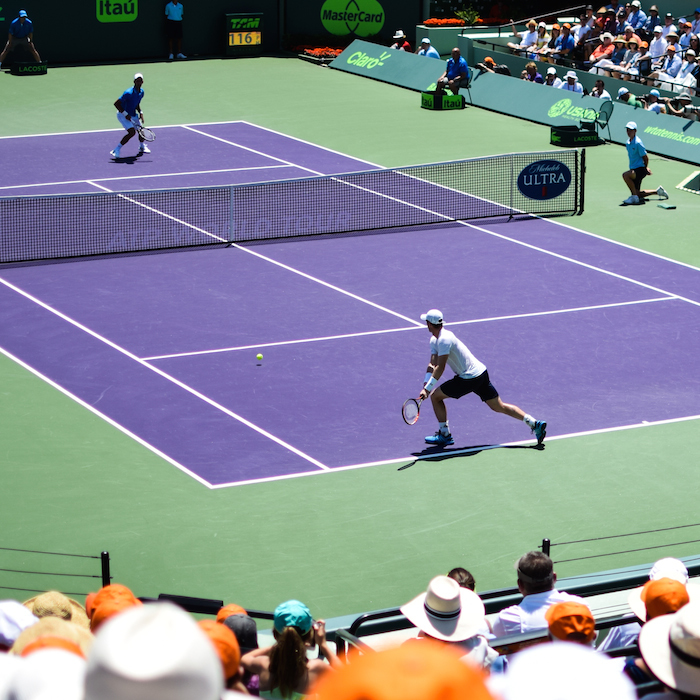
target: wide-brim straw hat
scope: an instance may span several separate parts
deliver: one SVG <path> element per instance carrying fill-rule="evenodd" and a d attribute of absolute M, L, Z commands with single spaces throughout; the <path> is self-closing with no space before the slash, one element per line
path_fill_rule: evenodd
<path fill-rule="evenodd" d="M 651 620 L 644 625 L 640 634 L 639 646 L 643 659 L 655 677 L 668 687 L 695 696 L 700 688 L 700 603 L 691 601 L 673 615 L 664 615 Z"/>
<path fill-rule="evenodd" d="M 23 605 L 37 617 L 42 618 L 47 616 L 51 616 L 70 621 L 89 630 L 90 624 L 85 608 L 78 602 L 57 591 L 49 591 L 24 601 Z"/>
<path fill-rule="evenodd" d="M 25 647 L 42 637 L 58 637 L 78 645 L 86 658 L 91 648 L 94 638 L 93 634 L 86 628 L 69 621 L 51 616 L 40 619 L 33 625 L 25 630 L 20 634 L 10 650 L 12 654 L 21 655 Z"/>
<path fill-rule="evenodd" d="M 431 579 L 427 590 L 400 608 L 405 617 L 428 636 L 444 641 L 459 642 L 474 636 L 485 627 L 485 609 L 483 603 L 477 594 L 468 589 L 462 588 L 452 579 L 446 576 L 439 576 Z"/>

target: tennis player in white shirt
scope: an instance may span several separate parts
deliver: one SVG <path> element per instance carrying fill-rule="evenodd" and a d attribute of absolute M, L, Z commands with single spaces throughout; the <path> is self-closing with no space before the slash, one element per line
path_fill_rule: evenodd
<path fill-rule="evenodd" d="M 438 309 L 432 309 L 421 316 L 421 320 L 426 321 L 431 337 L 430 341 L 431 357 L 424 380 L 424 386 L 418 398 L 424 399 L 430 396 L 439 427 L 435 434 L 425 438 L 426 443 L 442 447 L 454 443 L 449 427 L 445 399 L 450 398 L 458 399 L 469 393 L 474 393 L 495 412 L 501 413 L 525 422 L 536 436 L 538 445 L 543 443 L 546 433 L 546 422 L 536 420 L 516 406 L 504 403 L 489 378 L 487 369 L 452 332 L 443 327 L 443 315 Z M 437 383 L 443 374 L 447 364 L 455 372 L 455 376 L 437 387 Z"/>

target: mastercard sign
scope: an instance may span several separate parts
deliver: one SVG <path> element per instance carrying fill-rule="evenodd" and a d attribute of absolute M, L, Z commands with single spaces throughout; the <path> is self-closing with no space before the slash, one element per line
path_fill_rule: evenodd
<path fill-rule="evenodd" d="M 554 160 L 541 160 L 530 164 L 521 171 L 517 180 L 518 189 L 527 198 L 535 200 L 547 200 L 559 196 L 565 192 L 571 184 L 572 176 L 570 169 L 562 162 Z"/>
<path fill-rule="evenodd" d="M 385 15 L 383 7 L 375 0 L 325 0 L 321 8 L 321 20 L 324 27 L 331 34 L 341 36 L 352 34 L 362 37 L 372 36 L 378 34 L 384 25 Z"/>

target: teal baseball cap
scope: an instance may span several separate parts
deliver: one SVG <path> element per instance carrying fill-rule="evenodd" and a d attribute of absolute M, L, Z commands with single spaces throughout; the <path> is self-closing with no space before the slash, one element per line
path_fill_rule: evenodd
<path fill-rule="evenodd" d="M 313 619 L 307 606 L 296 600 L 290 600 L 281 604 L 275 609 L 274 616 L 274 629 L 281 633 L 287 627 L 296 627 L 304 636 L 308 633 L 313 624 Z"/>

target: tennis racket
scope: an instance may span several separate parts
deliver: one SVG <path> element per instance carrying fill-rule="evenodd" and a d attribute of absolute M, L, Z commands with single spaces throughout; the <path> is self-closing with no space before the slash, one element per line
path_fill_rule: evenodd
<path fill-rule="evenodd" d="M 417 399 L 409 398 L 404 403 L 402 409 L 402 417 L 406 424 L 411 425 L 415 424 L 418 421 L 420 409 L 423 399 Z"/>
<path fill-rule="evenodd" d="M 151 130 L 141 125 L 137 125 L 137 129 L 139 136 L 143 141 L 150 142 L 154 141 L 156 137 L 155 133 Z"/>

